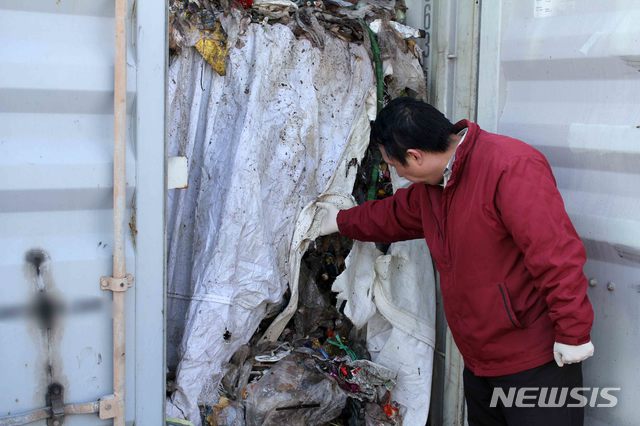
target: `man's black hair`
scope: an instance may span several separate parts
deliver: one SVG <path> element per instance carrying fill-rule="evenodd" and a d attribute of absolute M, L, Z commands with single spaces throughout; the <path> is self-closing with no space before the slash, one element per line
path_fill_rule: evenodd
<path fill-rule="evenodd" d="M 409 97 L 401 97 L 393 100 L 381 110 L 372 127 L 370 135 L 370 141 L 383 146 L 385 152 L 392 159 L 398 161 L 403 165 L 407 165 L 406 154 L 408 149 L 418 149 L 428 152 L 445 152 L 449 146 L 449 138 L 453 130 L 453 124 L 438 110 L 429 104 Z"/>

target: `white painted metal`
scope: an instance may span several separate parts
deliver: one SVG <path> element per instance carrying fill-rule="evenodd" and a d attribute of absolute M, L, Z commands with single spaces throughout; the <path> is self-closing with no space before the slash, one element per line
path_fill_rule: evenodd
<path fill-rule="evenodd" d="M 593 0 L 484 0 L 482 10 L 481 48 L 478 109 L 478 121 L 484 128 L 523 139 L 540 149 L 551 162 L 568 211 L 586 246 L 589 259 L 585 271 L 595 285 L 588 290 L 597 316 L 592 336 L 596 349 L 596 355 L 584 364 L 586 386 L 620 387 L 619 402 L 615 408 L 587 408 L 587 425 L 637 425 L 637 406 L 640 401 L 640 373 L 637 367 L 637 350 L 640 339 L 640 158 L 640 28 L 640 3 L 634 0 L 603 1 Z"/>
<path fill-rule="evenodd" d="M 111 252 L 113 243 L 112 198 L 114 8 L 112 0 L 86 1 L 75 0 L 29 2 L 1 0 L 0 5 L 0 272 L 4 286 L 0 306 L 0 417 L 44 407 L 46 388 L 50 380 L 58 381 L 65 387 L 64 402 L 87 402 L 112 393 L 111 338 L 111 293 L 99 290 L 99 276 L 111 275 Z M 139 1 L 137 21 L 129 21 L 128 66 L 127 221 L 137 226 L 136 242 L 139 256 L 127 231 L 127 262 L 136 278 L 136 289 L 127 293 L 127 419 L 138 424 L 161 424 L 163 409 L 163 295 L 164 122 L 165 16 L 164 4 Z M 67 308 L 60 320 L 48 334 L 28 311 L 39 288 L 44 288 Z M 45 252 L 48 259 L 37 276 L 33 264 L 26 261 L 27 253 L 34 248 Z M 92 415 L 67 416 L 65 425 L 109 424 Z M 136 70 L 135 44 L 138 60 L 146 59 Z M 135 104 L 137 80 L 140 89 Z M 131 209 L 135 195 L 136 210 Z M 127 12 L 132 15 L 132 1 Z"/>
<path fill-rule="evenodd" d="M 475 119 L 476 107 L 478 51 L 479 17 L 480 6 L 474 2 L 441 0 L 435 2 L 435 17 L 433 43 L 434 47 L 433 58 L 432 92 L 430 94 L 430 102 L 444 113 L 449 119 L 455 122 L 461 119 Z"/>
<path fill-rule="evenodd" d="M 165 266 L 165 210 L 166 188 L 165 165 L 165 103 L 167 56 L 167 18 L 165 1 L 137 0 L 135 29 L 137 50 L 136 55 L 137 68 L 136 77 L 136 155 L 137 159 L 136 178 L 136 202 L 137 228 L 135 273 L 136 277 L 135 293 L 136 297 L 135 316 L 128 321 L 135 321 L 135 357 L 128 356 L 128 364 L 135 369 L 135 393 L 128 389 L 128 399 L 135 400 L 135 421 L 137 426 L 156 426 L 164 424 L 165 378 Z"/>
<path fill-rule="evenodd" d="M 415 40 L 419 46 L 423 51 L 422 59 L 422 63 L 427 81 L 427 93 L 429 97 L 432 91 L 433 75 L 434 75 L 432 63 L 434 24 L 435 8 L 434 6 L 435 0 L 406 0 L 405 3 L 407 8 L 406 17 L 406 24 L 414 28 L 420 29 L 425 31 L 425 39 Z"/>

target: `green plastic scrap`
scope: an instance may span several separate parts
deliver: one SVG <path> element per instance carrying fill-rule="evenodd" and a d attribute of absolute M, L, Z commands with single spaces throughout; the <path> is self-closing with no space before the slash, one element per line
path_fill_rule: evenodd
<path fill-rule="evenodd" d="M 360 19 L 360 23 L 367 31 L 369 38 L 373 57 L 376 80 L 376 105 L 377 113 L 379 113 L 383 107 L 384 89 L 384 79 L 380 48 L 378 42 L 377 36 L 366 23 L 364 20 Z M 373 160 L 375 165 L 372 172 L 369 189 L 367 195 L 367 200 L 376 200 L 376 184 L 379 176 L 378 173 L 378 165 L 381 160 L 380 153 L 375 150 L 373 152 Z"/>
<path fill-rule="evenodd" d="M 384 89 L 384 79 L 380 48 L 378 43 L 377 36 L 366 23 L 362 18 L 359 23 L 366 28 L 368 34 L 371 46 L 374 62 L 376 81 L 376 90 L 377 112 L 379 113 L 383 107 Z"/>
<path fill-rule="evenodd" d="M 165 421 L 166 421 L 165 425 L 168 426 L 183 426 L 185 425 L 190 426 L 194 426 L 193 423 L 187 420 L 176 418 L 166 418 Z"/>
<path fill-rule="evenodd" d="M 353 360 L 355 360 L 358 358 L 354 351 L 344 344 L 339 335 L 335 334 L 335 340 L 330 338 L 326 342 L 341 349 Z"/>
<path fill-rule="evenodd" d="M 377 183 L 379 176 L 379 165 L 375 164 L 372 169 L 369 189 L 367 195 L 367 200 L 375 200 L 377 197 L 376 189 Z M 375 160 L 379 160 L 378 159 L 374 150 L 373 155 Z"/>

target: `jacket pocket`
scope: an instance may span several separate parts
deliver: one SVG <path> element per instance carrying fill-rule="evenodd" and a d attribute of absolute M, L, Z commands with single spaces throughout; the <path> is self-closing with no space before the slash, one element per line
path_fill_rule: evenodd
<path fill-rule="evenodd" d="M 510 299 L 509 294 L 504 283 L 499 283 L 498 286 L 502 300 L 504 308 L 509 319 L 513 326 L 517 328 L 524 328 L 513 311 Z"/>

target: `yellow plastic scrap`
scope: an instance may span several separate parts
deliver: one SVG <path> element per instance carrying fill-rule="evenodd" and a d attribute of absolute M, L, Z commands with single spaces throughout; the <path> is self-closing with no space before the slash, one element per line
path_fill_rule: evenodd
<path fill-rule="evenodd" d="M 222 76 L 226 75 L 226 60 L 229 50 L 227 43 L 227 36 L 219 21 L 216 20 L 213 31 L 204 31 L 202 37 L 195 45 L 196 50 L 201 54 L 205 61 L 211 65 L 215 72 Z"/>
<path fill-rule="evenodd" d="M 223 409 L 230 405 L 230 400 L 223 396 L 221 396 L 218 403 L 214 405 L 211 413 L 205 419 L 207 426 L 218 426 L 218 422 L 217 420 L 220 413 Z"/>

